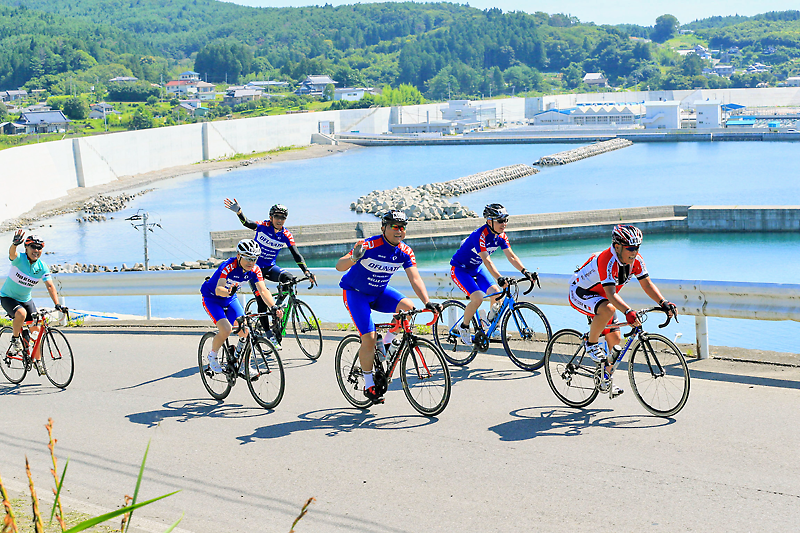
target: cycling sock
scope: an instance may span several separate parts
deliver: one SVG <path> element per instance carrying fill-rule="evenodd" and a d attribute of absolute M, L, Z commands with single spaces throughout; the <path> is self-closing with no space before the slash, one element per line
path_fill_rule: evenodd
<path fill-rule="evenodd" d="M 372 371 L 368 372 L 364 372 L 365 385 L 365 389 L 367 389 L 373 386 L 374 386 L 374 382 L 373 373 Z"/>
<path fill-rule="evenodd" d="M 208 356 L 216 358 L 217 356 L 217 352 L 210 350 Z"/>

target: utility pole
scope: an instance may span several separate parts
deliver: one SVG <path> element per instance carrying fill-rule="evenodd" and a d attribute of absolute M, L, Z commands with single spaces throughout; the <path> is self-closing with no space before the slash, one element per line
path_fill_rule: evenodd
<path fill-rule="evenodd" d="M 155 226 L 161 227 L 160 225 L 147 222 L 149 214 L 145 211 L 138 213 L 126 219 L 129 221 L 137 221 L 141 220 L 143 224 L 131 224 L 136 229 L 143 228 L 144 254 L 144 270 L 149 271 L 149 253 L 147 239 L 147 234 L 148 230 L 152 232 L 152 227 Z M 146 319 L 151 321 L 151 304 L 149 293 L 146 297 Z"/>

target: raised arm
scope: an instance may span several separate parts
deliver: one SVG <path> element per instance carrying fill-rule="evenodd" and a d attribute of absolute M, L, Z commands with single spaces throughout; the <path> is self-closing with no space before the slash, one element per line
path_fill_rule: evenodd
<path fill-rule="evenodd" d="M 245 217 L 236 199 L 230 200 L 229 198 L 225 198 L 224 203 L 225 207 L 236 213 L 239 219 L 243 226 L 249 229 L 254 230 L 257 228 L 257 224 L 253 221 L 250 220 Z"/>
<path fill-rule="evenodd" d="M 24 234 L 24 230 L 17 230 L 13 236 L 12 243 L 9 249 L 9 260 L 14 261 L 18 257 L 17 246 L 23 243 Z"/>

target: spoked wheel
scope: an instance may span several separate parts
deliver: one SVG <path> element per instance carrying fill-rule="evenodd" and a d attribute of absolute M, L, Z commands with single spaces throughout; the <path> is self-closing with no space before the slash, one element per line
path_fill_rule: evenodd
<path fill-rule="evenodd" d="M 586 353 L 583 337 L 577 330 L 563 329 L 553 335 L 545 350 L 545 372 L 547 380 L 551 388 L 560 401 L 571 407 L 581 408 L 590 404 L 598 395 L 594 378 L 596 364 Z"/>
<path fill-rule="evenodd" d="M 464 366 L 471 362 L 477 355 L 477 347 L 473 342 L 473 346 L 467 346 L 463 344 L 459 333 L 459 327 L 462 322 L 466 306 L 461 302 L 454 300 L 447 300 L 442 305 L 442 310 L 439 320 L 433 325 L 434 340 L 448 362 L 457 366 Z M 478 322 L 474 316 L 471 323 L 472 332 L 478 331 Z"/>
<path fill-rule="evenodd" d="M 651 413 L 657 416 L 668 417 L 678 413 L 684 406 L 688 398 L 690 386 L 690 378 L 688 368 L 684 358 L 678 347 L 667 338 L 656 334 L 644 334 L 633 350 L 628 366 L 629 380 L 633 391 L 640 403 Z"/>
<path fill-rule="evenodd" d="M 296 299 L 292 308 L 291 316 L 292 330 L 300 348 L 305 355 L 312 360 L 317 360 L 321 355 L 323 342 L 322 333 L 319 322 L 310 307 L 304 302 Z"/>
<path fill-rule="evenodd" d="M 253 349 L 245 359 L 244 368 L 248 386 L 253 397 L 259 405 L 267 409 L 272 409 L 280 403 L 284 394 L 285 386 L 285 377 L 282 362 L 273 343 L 264 338 L 254 338 Z"/>
<path fill-rule="evenodd" d="M 215 373 L 210 369 L 208 359 L 208 354 L 212 347 L 212 341 L 216 334 L 212 332 L 204 334 L 200 342 L 198 350 L 198 364 L 202 380 L 206 389 L 212 397 L 218 400 L 223 400 L 229 395 L 232 385 L 225 373 Z M 226 362 L 225 351 L 228 347 L 224 344 L 220 349 L 218 355 L 218 360 L 224 365 Z"/>
<path fill-rule="evenodd" d="M 245 314 L 253 314 L 258 312 L 258 302 L 257 304 L 258 296 L 250 299 L 247 303 L 245 307 Z M 256 337 L 264 337 L 265 333 L 262 325 L 260 319 L 251 321 L 253 322 L 253 330 L 252 334 Z"/>
<path fill-rule="evenodd" d="M 8 352 L 11 344 L 12 332 L 12 328 L 8 327 L 3 327 L 0 331 L 0 369 L 7 380 L 13 384 L 18 384 L 23 381 L 27 373 L 27 367 L 24 362 L 24 356 L 23 352 L 12 356 Z"/>
<path fill-rule="evenodd" d="M 428 340 L 417 338 L 401 356 L 401 379 L 404 392 L 412 407 L 420 413 L 426 416 L 436 416 L 444 410 L 450 400 L 451 386 L 450 374 L 445 360 L 437 346 Z"/>
<path fill-rule="evenodd" d="M 544 364 L 544 355 L 546 346 L 552 335 L 550 324 L 542 311 L 533 304 L 526 302 L 518 302 L 502 317 L 501 330 L 503 345 L 510 359 L 521 369 L 531 371 L 538 369 Z"/>
<path fill-rule="evenodd" d="M 40 347 L 41 360 L 45 370 L 47 378 L 55 386 L 62 389 L 66 388 L 70 383 L 74 374 L 74 364 L 73 353 L 69 344 L 66 338 L 62 332 L 56 329 L 49 329 L 42 340 Z"/>
<path fill-rule="evenodd" d="M 359 335 L 348 335 L 342 339 L 337 347 L 335 358 L 335 371 L 337 382 L 344 396 L 351 405 L 361 409 L 367 408 L 372 405 L 371 401 L 364 396 L 364 380 L 358 353 L 361 346 L 361 341 Z"/>

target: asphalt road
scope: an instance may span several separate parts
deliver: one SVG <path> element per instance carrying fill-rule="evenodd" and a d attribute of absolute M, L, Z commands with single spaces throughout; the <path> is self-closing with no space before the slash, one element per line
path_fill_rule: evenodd
<path fill-rule="evenodd" d="M 307 498 L 317 498 L 296 528 L 296 532 L 577 531 L 798 531 L 800 513 L 800 369 L 715 360 L 691 362 L 692 388 L 687 407 L 671 420 L 648 416 L 630 391 L 614 401 L 603 395 L 585 411 L 566 408 L 553 396 L 542 373 L 519 372 L 507 358 L 481 355 L 465 369 L 453 369 L 454 388 L 450 404 L 437 420 L 418 416 L 394 381 L 384 404 L 363 412 L 349 407 L 336 385 L 332 366 L 336 339 L 327 340 L 321 360 L 312 364 L 288 340 L 282 353 L 288 379 L 284 400 L 273 412 L 258 408 L 241 380 L 223 404 L 209 398 L 195 367 L 199 332 L 90 333 L 71 330 L 67 333 L 76 355 L 76 377 L 68 389 L 60 392 L 43 379 L 29 375 L 20 387 L 0 383 L 0 476 L 12 491 L 21 492 L 26 485 L 24 457 L 30 458 L 39 494 L 46 496 L 52 484 L 44 423 L 53 417 L 60 465 L 69 457 L 65 502 L 77 510 L 100 513 L 118 507 L 133 489 L 145 446 L 151 443 L 140 499 L 180 489 L 180 493 L 136 512 L 132 530 L 161 531 L 183 514 L 180 530 L 198 532 L 287 532 Z"/>

